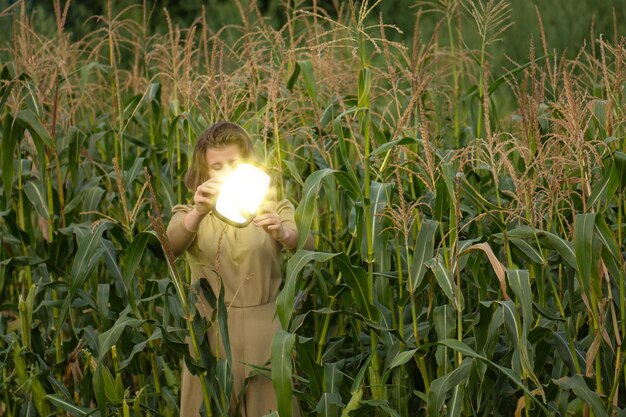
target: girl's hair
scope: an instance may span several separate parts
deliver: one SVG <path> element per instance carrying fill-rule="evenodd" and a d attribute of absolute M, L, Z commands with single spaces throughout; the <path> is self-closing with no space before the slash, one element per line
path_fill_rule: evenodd
<path fill-rule="evenodd" d="M 246 131 L 240 126 L 234 123 L 226 121 L 221 121 L 214 124 L 204 131 L 199 137 L 193 152 L 191 165 L 185 177 L 185 183 L 189 190 L 193 192 L 201 184 L 209 179 L 209 169 L 206 159 L 206 153 L 209 148 L 222 148 L 231 145 L 238 145 L 243 159 L 248 159 L 252 157 L 253 149 L 252 141 Z"/>

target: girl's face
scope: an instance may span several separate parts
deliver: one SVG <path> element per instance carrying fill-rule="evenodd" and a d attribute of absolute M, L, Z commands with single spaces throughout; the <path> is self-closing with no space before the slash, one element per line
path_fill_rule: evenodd
<path fill-rule="evenodd" d="M 233 172 L 236 167 L 242 160 L 241 151 L 238 145 L 233 144 L 218 148 L 208 148 L 206 152 L 206 161 L 209 168 L 209 177 L 213 179 L 224 179 Z"/>

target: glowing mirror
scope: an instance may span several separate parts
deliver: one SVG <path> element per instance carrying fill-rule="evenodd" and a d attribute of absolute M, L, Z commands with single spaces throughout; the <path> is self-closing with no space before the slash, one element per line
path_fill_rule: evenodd
<path fill-rule="evenodd" d="M 264 199 L 268 191 L 270 183 L 270 178 L 268 174 L 256 166 L 244 163 L 237 166 L 235 170 L 223 183 L 217 198 L 215 209 L 216 215 L 222 220 L 236 227 L 243 227 L 251 222 Z"/>

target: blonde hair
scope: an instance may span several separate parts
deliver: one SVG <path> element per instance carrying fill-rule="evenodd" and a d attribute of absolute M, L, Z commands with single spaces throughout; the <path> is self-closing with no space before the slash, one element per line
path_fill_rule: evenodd
<path fill-rule="evenodd" d="M 204 131 L 199 137 L 193 152 L 191 165 L 185 177 L 185 183 L 189 190 L 194 191 L 201 184 L 209 179 L 209 169 L 206 159 L 206 153 L 209 148 L 221 148 L 232 145 L 238 145 L 243 159 L 250 159 L 253 155 L 253 147 L 252 142 L 247 132 L 240 126 L 234 123 L 227 121 L 221 121 L 214 124 Z"/>

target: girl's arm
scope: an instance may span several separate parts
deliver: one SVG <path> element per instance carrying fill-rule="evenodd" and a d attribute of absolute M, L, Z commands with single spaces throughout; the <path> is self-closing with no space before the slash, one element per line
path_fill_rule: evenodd
<path fill-rule="evenodd" d="M 292 250 L 297 247 L 299 237 L 294 218 L 294 206 L 287 200 L 280 201 L 276 208 L 272 207 L 265 207 L 260 210 L 260 214 L 254 218 L 254 224 L 258 227 L 262 227 L 271 237 L 282 245 L 285 249 Z M 306 250 L 314 250 L 314 240 L 309 233 L 303 247 Z"/>
<path fill-rule="evenodd" d="M 205 215 L 198 213 L 195 207 L 192 208 L 188 206 L 178 206 L 174 208 L 175 213 L 167 228 L 167 235 L 172 252 L 174 256 L 178 256 L 183 253 L 195 238 L 201 221 Z"/>
<path fill-rule="evenodd" d="M 217 190 L 222 181 L 218 179 L 210 179 L 198 186 L 194 195 L 194 206 L 176 206 L 172 211 L 185 211 L 184 215 L 174 216 L 167 229 L 167 235 L 170 243 L 170 247 L 175 257 L 178 256 L 184 252 L 194 239 L 198 230 L 202 220 L 212 208 Z"/>

